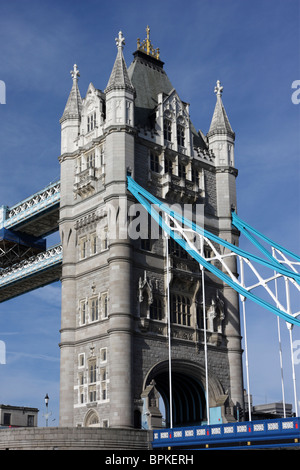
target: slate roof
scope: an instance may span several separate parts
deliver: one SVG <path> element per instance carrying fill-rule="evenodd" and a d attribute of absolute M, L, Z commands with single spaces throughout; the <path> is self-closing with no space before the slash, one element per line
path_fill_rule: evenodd
<path fill-rule="evenodd" d="M 174 88 L 163 68 L 164 62 L 149 55 L 138 49 L 133 55 L 134 59 L 128 69 L 129 78 L 135 89 L 135 125 L 145 127 L 152 128 L 155 117 L 155 112 L 158 101 L 158 94 L 161 93 L 168 96 Z M 205 149 L 207 146 L 202 137 L 191 124 L 192 132 L 194 136 L 194 145 Z"/>

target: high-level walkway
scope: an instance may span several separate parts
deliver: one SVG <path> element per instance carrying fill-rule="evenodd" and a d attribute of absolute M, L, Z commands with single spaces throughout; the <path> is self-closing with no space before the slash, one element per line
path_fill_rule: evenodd
<path fill-rule="evenodd" d="M 0 302 L 4 301 L 59 280 L 61 275 L 62 253 L 62 246 L 58 245 L 47 248 L 47 237 L 58 230 L 60 199 L 60 181 L 56 181 L 26 199 L 11 207 L 4 206 L 0 207 Z"/>

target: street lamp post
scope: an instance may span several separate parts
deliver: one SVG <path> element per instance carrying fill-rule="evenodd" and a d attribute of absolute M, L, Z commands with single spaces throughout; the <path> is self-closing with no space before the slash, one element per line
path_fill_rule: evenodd
<path fill-rule="evenodd" d="M 45 417 L 46 419 L 46 427 L 48 427 L 48 416 L 49 418 L 48 409 L 49 397 L 47 393 L 45 397 L 46 411 Z"/>

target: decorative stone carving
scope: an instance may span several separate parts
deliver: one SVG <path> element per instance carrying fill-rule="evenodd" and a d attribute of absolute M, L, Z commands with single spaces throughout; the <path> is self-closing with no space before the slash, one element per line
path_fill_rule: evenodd
<path fill-rule="evenodd" d="M 153 302 L 153 288 L 151 280 L 148 280 L 146 271 L 144 271 L 144 278 L 139 278 L 138 298 L 139 304 L 139 318 L 140 316 L 139 325 L 142 330 L 149 330 L 150 314 L 150 306 Z"/>
<path fill-rule="evenodd" d="M 144 428 L 152 429 L 157 428 L 162 428 L 162 415 L 159 409 L 159 403 L 160 395 L 156 388 L 156 384 L 153 379 L 141 395 L 144 404 L 143 407 L 143 416 L 145 416 Z"/>

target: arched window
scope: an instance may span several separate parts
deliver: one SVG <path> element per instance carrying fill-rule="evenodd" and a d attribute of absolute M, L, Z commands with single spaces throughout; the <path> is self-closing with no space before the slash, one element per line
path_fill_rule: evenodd
<path fill-rule="evenodd" d="M 100 427 L 99 418 L 98 414 L 93 410 L 89 410 L 86 415 L 85 420 L 84 426 L 89 427 Z"/>

